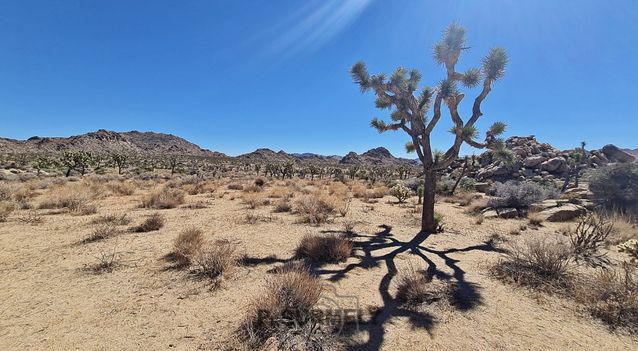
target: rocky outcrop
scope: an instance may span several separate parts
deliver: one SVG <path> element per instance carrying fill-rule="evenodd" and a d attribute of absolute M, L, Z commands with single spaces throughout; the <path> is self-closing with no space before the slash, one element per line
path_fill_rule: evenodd
<path fill-rule="evenodd" d="M 585 214 L 588 211 L 582 206 L 574 204 L 565 204 L 560 206 L 547 209 L 539 213 L 548 221 L 553 222 L 559 222 L 568 221 L 576 218 Z"/>
<path fill-rule="evenodd" d="M 627 163 L 634 162 L 636 158 L 628 153 L 621 150 L 614 145 L 609 144 L 602 147 L 601 151 L 610 161 L 614 162 Z"/>

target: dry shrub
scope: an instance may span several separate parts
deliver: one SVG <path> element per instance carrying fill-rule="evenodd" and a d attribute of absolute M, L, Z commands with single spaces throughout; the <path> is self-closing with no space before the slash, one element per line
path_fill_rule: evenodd
<path fill-rule="evenodd" d="M 130 218 L 128 218 L 126 214 L 119 215 L 113 214 L 107 214 L 93 219 L 90 224 L 105 224 L 122 225 L 126 225 L 130 223 L 131 222 Z"/>
<path fill-rule="evenodd" d="M 0 222 L 5 222 L 10 214 L 15 210 L 15 208 L 13 204 L 6 202 L 0 202 Z"/>
<path fill-rule="evenodd" d="M 269 193 L 269 197 L 274 198 L 290 198 L 292 197 L 294 192 L 290 189 L 286 187 L 278 186 L 271 188 Z"/>
<path fill-rule="evenodd" d="M 164 187 L 160 189 L 152 192 L 145 197 L 142 202 L 142 207 L 146 208 L 161 209 L 169 209 L 174 208 L 184 203 L 185 199 L 185 194 L 182 190 L 168 187 Z"/>
<path fill-rule="evenodd" d="M 255 224 L 258 222 L 272 222 L 275 218 L 271 216 L 264 215 L 258 214 L 252 211 L 248 212 L 247 212 L 244 218 L 245 222 L 248 224 Z"/>
<path fill-rule="evenodd" d="M 623 215 L 613 214 L 609 217 L 609 221 L 613 224 L 613 229 L 608 238 L 607 239 L 608 243 L 616 245 L 627 241 L 633 239 L 638 239 L 638 223 L 634 222 L 631 218 Z"/>
<path fill-rule="evenodd" d="M 43 217 L 35 210 L 29 210 L 28 212 L 22 215 L 19 219 L 21 222 L 33 225 L 35 225 L 43 223 L 44 221 Z"/>
<path fill-rule="evenodd" d="M 119 254 L 116 250 L 116 246 L 115 245 L 111 251 L 107 251 L 103 250 L 97 257 L 97 263 L 92 266 L 91 269 L 94 273 L 98 274 L 105 273 L 109 273 L 113 271 L 117 267 L 119 263 Z"/>
<path fill-rule="evenodd" d="M 247 193 L 249 194 L 244 194 L 242 197 L 243 202 L 251 209 L 255 209 L 259 207 L 267 205 L 270 203 L 269 199 L 268 199 L 263 196 L 259 194 L 253 193 Z"/>
<path fill-rule="evenodd" d="M 178 235 L 174 242 L 174 250 L 173 252 L 177 260 L 181 263 L 185 265 L 191 264 L 194 257 L 196 257 L 201 251 L 205 243 L 203 232 L 199 229 L 195 228 L 191 228 L 185 230 Z"/>
<path fill-rule="evenodd" d="M 329 195 L 333 195 L 339 197 L 347 197 L 349 192 L 349 190 L 348 186 L 341 182 L 333 182 L 328 185 L 327 189 Z"/>
<path fill-rule="evenodd" d="M 107 239 L 115 236 L 119 234 L 120 232 L 116 226 L 112 224 L 102 224 L 93 230 L 82 242 L 87 243 L 94 242 Z"/>
<path fill-rule="evenodd" d="M 106 188 L 112 193 L 118 195 L 126 196 L 133 195 L 138 187 L 138 185 L 132 181 L 111 181 L 106 184 Z"/>
<path fill-rule="evenodd" d="M 538 239 L 529 241 L 523 246 L 515 246 L 507 253 L 506 257 L 500 260 L 491 268 L 491 272 L 498 278 L 502 280 L 523 286 L 550 292 L 562 292 L 566 291 L 571 287 L 573 278 L 572 266 L 570 265 L 571 253 L 568 247 L 561 243 L 551 242 Z"/>
<path fill-rule="evenodd" d="M 230 273 L 232 268 L 236 265 L 236 259 L 235 254 L 236 248 L 232 243 L 226 240 L 217 240 L 215 243 L 207 245 L 203 248 L 195 255 L 191 259 L 196 268 L 196 273 L 215 280 L 219 280 Z"/>
<path fill-rule="evenodd" d="M 285 199 L 281 199 L 275 203 L 274 213 L 275 212 L 279 213 L 286 212 L 290 212 L 292 207 L 289 201 Z"/>
<path fill-rule="evenodd" d="M 164 218 L 161 214 L 157 213 L 153 213 L 140 225 L 132 228 L 132 232 L 145 232 L 156 231 L 160 229 L 164 226 L 165 222 Z"/>
<path fill-rule="evenodd" d="M 577 261 L 581 260 L 592 266 L 598 266 L 608 264 L 609 261 L 606 258 L 604 253 L 600 253 L 601 248 L 607 239 L 613 229 L 613 225 L 602 217 L 594 214 L 590 214 L 580 219 L 574 231 L 570 231 L 569 235 L 572 246 L 574 257 Z"/>
<path fill-rule="evenodd" d="M 636 267 L 624 264 L 620 272 L 616 270 L 609 269 L 599 270 L 593 277 L 589 277 L 581 284 L 575 287 L 574 296 L 576 301 L 584 305 L 591 315 L 601 320 L 607 324 L 613 329 L 619 328 L 624 329 L 634 334 L 638 334 L 638 277 L 636 273 Z"/>
<path fill-rule="evenodd" d="M 254 180 L 254 185 L 258 187 L 263 188 L 265 186 L 266 182 L 265 178 L 259 177 Z"/>
<path fill-rule="evenodd" d="M 489 203 L 488 205 L 489 200 L 486 198 L 481 198 L 474 201 L 467 205 L 466 213 L 471 214 L 478 214 L 482 212 L 484 210 L 489 207 Z"/>
<path fill-rule="evenodd" d="M 243 192 L 250 193 L 258 193 L 264 191 L 263 186 L 259 186 L 255 184 L 251 184 L 243 187 Z"/>
<path fill-rule="evenodd" d="M 231 183 L 227 185 L 227 189 L 232 190 L 243 190 L 244 188 L 244 186 L 242 184 L 238 183 Z"/>
<path fill-rule="evenodd" d="M 346 261 L 352 253 L 353 245 L 352 241 L 341 235 L 327 235 L 323 236 L 313 235 L 305 235 L 302 239 L 295 252 L 295 257 L 306 259 L 312 262 L 333 263 Z"/>
<path fill-rule="evenodd" d="M 97 207 L 89 202 L 93 195 L 89 192 L 85 190 L 83 191 L 75 187 L 64 187 L 57 189 L 47 196 L 48 197 L 39 204 L 38 209 L 66 209 L 71 213 L 77 215 L 87 215 L 97 213 Z"/>
<path fill-rule="evenodd" d="M 9 201 L 12 199 L 13 189 L 12 187 L 5 183 L 0 183 L 0 201 Z"/>
<path fill-rule="evenodd" d="M 425 271 L 418 271 L 411 265 L 408 266 L 397 278 L 397 292 L 396 299 L 400 302 L 410 306 L 415 306 L 423 304 L 431 304 L 442 300 L 446 300 L 451 303 L 456 293 L 457 289 L 457 285 L 450 282 L 437 280 L 433 280 L 433 277 Z"/>
<path fill-rule="evenodd" d="M 358 182 L 355 182 L 351 183 L 351 190 L 355 198 L 362 198 L 365 196 L 366 192 L 369 189 L 363 184 Z"/>
<path fill-rule="evenodd" d="M 527 214 L 528 222 L 529 224 L 533 226 L 539 227 L 543 226 L 543 223 L 545 219 L 543 215 L 541 213 L 537 212 L 530 212 Z"/>
<path fill-rule="evenodd" d="M 312 195 L 305 195 L 296 200 L 293 207 L 294 212 L 302 216 L 302 222 L 313 224 L 318 224 L 327 222 L 332 214 L 333 215 L 335 211 L 343 202 L 343 201 L 333 196 L 323 193 L 318 192 Z"/>
<path fill-rule="evenodd" d="M 276 275 L 267 282 L 265 294 L 254 299 L 249 306 L 247 314 L 240 326 L 240 332 L 244 340 L 246 340 L 252 348 L 256 349 L 267 340 L 273 336 L 279 338 L 286 335 L 288 330 L 311 322 L 313 309 L 319 301 L 323 288 L 320 280 L 312 276 L 303 267 L 286 271 Z"/>
<path fill-rule="evenodd" d="M 482 195 L 465 192 L 461 192 L 454 195 L 442 197 L 442 201 L 446 203 L 456 203 L 461 206 L 465 207 L 466 206 L 470 206 L 474 201 L 482 198 Z"/>

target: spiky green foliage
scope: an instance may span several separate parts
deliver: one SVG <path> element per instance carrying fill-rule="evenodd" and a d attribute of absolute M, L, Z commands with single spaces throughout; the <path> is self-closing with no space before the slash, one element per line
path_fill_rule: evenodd
<path fill-rule="evenodd" d="M 507 54 L 504 49 L 500 48 L 493 48 L 486 57 L 482 60 L 482 72 L 486 79 L 493 81 L 495 81 L 503 77 L 505 73 L 505 68 L 507 64 L 508 60 Z"/>
<path fill-rule="evenodd" d="M 498 136 L 504 133 L 506 129 L 507 125 L 505 123 L 501 122 L 496 122 L 492 124 L 492 125 L 489 129 L 489 133 L 493 136 Z"/>
<path fill-rule="evenodd" d="M 351 74 L 353 81 L 359 85 L 362 93 L 366 91 L 371 87 L 370 81 L 370 77 L 367 70 L 365 63 L 364 64 L 361 60 L 352 66 L 351 70 Z"/>
<path fill-rule="evenodd" d="M 423 88 L 420 95 L 418 99 L 418 108 L 426 111 L 429 110 L 430 105 L 432 101 L 433 93 L 432 89 L 430 87 L 427 87 Z"/>
<path fill-rule="evenodd" d="M 444 32 L 443 37 L 434 47 L 434 58 L 437 63 L 441 64 L 445 64 L 456 55 L 457 56 L 464 47 L 466 40 L 465 36 L 466 32 L 464 28 L 455 23 L 448 26 Z"/>
<path fill-rule="evenodd" d="M 459 91 L 454 81 L 449 79 L 445 79 L 440 82 L 438 88 L 440 96 L 444 99 L 455 97 L 459 94 Z"/>
<path fill-rule="evenodd" d="M 463 73 L 462 77 L 462 81 L 463 85 L 469 88 L 472 88 L 477 86 L 480 82 L 481 78 L 481 74 L 480 69 L 476 68 L 472 68 Z"/>

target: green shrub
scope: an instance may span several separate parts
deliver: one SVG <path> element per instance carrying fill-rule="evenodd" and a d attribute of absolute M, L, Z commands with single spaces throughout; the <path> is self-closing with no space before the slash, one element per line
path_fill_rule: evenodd
<path fill-rule="evenodd" d="M 600 168 L 592 172 L 589 177 L 589 188 L 594 195 L 596 203 L 608 209 L 618 210 L 625 213 L 638 214 L 638 164 L 633 163 L 631 164 L 618 164 Z"/>
<path fill-rule="evenodd" d="M 550 198 L 554 198 L 558 196 L 558 189 L 539 185 L 535 183 L 528 182 L 508 181 L 504 183 L 495 183 L 495 194 L 496 198 L 490 200 L 488 206 L 496 208 L 506 208 L 527 209 L 531 204 L 540 202 Z"/>

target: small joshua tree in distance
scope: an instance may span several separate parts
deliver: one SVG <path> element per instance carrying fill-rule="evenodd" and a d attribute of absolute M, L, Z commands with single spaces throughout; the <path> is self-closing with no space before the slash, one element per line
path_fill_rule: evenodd
<path fill-rule="evenodd" d="M 487 148 L 493 150 L 497 156 L 506 153 L 503 141 L 497 137 L 504 132 L 506 125 L 500 122 L 495 123 L 487 130 L 484 142 L 477 141 L 478 131 L 474 125 L 482 115 L 481 105 L 492 89 L 493 83 L 503 77 L 508 59 L 505 51 L 500 48 L 493 48 L 483 60 L 480 68 L 471 68 L 463 73 L 456 72 L 456 66 L 462 52 L 469 49 L 466 45 L 465 29 L 457 24 L 452 24 L 447 27 L 441 39 L 434 47 L 434 60 L 446 68 L 446 78 L 439 82 L 436 88 L 424 87 L 417 93 L 421 75 L 418 70 L 414 69 L 408 71 L 402 67 L 397 68 L 389 78 L 385 74 L 369 75 L 366 66 L 362 61 L 352 66 L 350 73 L 355 83 L 359 85 L 362 92 L 373 91 L 377 98 L 375 103 L 377 108 L 392 110 L 390 124 L 374 117 L 370 124 L 380 132 L 402 130 L 410 136 L 411 140 L 406 146 L 407 152 L 416 152 L 422 164 L 424 173 L 424 194 L 421 230 L 430 233 L 436 232 L 436 222 L 434 216 L 435 189 L 437 172 L 446 168 L 457 159 L 461 146 L 464 142 L 476 148 Z M 453 145 L 440 157 L 435 157 L 429 137 L 442 117 L 442 104 L 446 105 L 454 126 L 450 131 L 455 137 Z M 482 84 L 482 89 L 474 101 L 470 117 L 464 121 L 458 108 L 465 95 L 458 88 L 459 83 L 468 88 L 474 88 Z M 433 107 L 432 115 L 427 116 L 431 107 Z"/>

